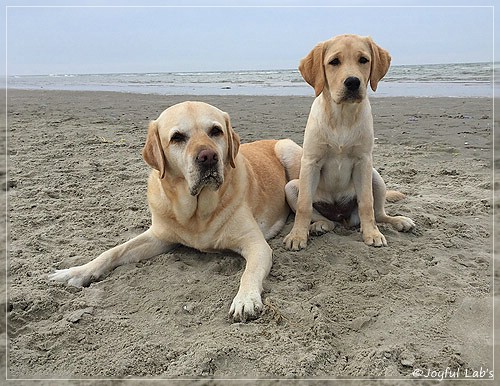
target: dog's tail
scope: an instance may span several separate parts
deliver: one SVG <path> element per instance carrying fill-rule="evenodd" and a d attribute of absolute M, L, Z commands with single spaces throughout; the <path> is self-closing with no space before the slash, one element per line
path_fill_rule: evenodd
<path fill-rule="evenodd" d="M 402 193 L 398 191 L 392 190 L 388 190 L 386 193 L 386 201 L 389 202 L 396 202 L 401 200 L 405 198 L 406 197 L 405 194 Z"/>

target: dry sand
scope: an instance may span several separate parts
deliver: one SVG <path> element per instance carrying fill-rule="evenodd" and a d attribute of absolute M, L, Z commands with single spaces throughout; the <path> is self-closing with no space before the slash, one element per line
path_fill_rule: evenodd
<path fill-rule="evenodd" d="M 237 254 L 206 254 L 184 247 L 142 263 L 123 266 L 89 288 L 78 289 L 46 280 L 51 270 L 86 262 L 148 228 L 150 220 L 145 197 L 148 168 L 139 155 L 145 139 L 147 122 L 171 104 L 188 99 L 204 100 L 228 112 L 243 142 L 269 138 L 291 138 L 300 144 L 312 97 L 181 97 L 95 92 L 8 91 L 9 177 L 6 187 L 9 206 L 10 231 L 7 314 L 8 322 L 8 378 L 272 378 L 412 378 L 413 370 L 458 371 L 460 377 L 480 369 L 493 369 L 492 334 L 493 178 L 493 108 L 491 99 L 372 98 L 376 136 L 374 162 L 389 187 L 407 193 L 407 199 L 387 206 L 389 214 L 405 214 L 416 220 L 417 230 L 404 235 L 382 225 L 390 247 L 377 249 L 363 244 L 358 229 L 341 229 L 312 239 L 305 251 L 288 252 L 281 243 L 293 223 L 292 215 L 280 235 L 269 242 L 274 251 L 273 267 L 265 283 L 265 312 L 259 320 L 244 324 L 230 322 L 227 313 L 245 263 Z"/>

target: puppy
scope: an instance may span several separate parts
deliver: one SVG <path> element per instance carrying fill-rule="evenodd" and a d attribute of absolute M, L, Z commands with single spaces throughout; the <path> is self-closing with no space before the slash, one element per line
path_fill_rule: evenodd
<path fill-rule="evenodd" d="M 108 250 L 93 260 L 83 265 L 57 271 L 51 275 L 51 279 L 77 286 L 86 286 L 118 266 L 131 262 L 137 262 L 172 250 L 179 243 L 203 251 L 232 250 L 242 255 L 246 260 L 246 266 L 241 278 L 239 290 L 230 307 L 230 314 L 235 321 L 244 321 L 257 317 L 263 308 L 261 297 L 263 279 L 269 274 L 272 262 L 272 252 L 266 240 L 276 235 L 284 224 L 290 211 L 286 201 L 284 188 L 289 178 L 297 178 L 300 164 L 291 162 L 300 157 L 301 148 L 291 140 L 271 141 L 261 141 L 240 145 L 239 137 L 232 128 L 228 114 L 210 105 L 199 102 L 184 102 L 168 108 L 155 120 L 150 123 L 143 154 L 144 159 L 153 169 L 149 177 L 147 196 L 153 224 L 147 231 L 125 243 Z"/>
<path fill-rule="evenodd" d="M 363 239 L 366 244 L 376 246 L 388 246 L 385 237 L 378 229 L 376 222 L 391 223 L 398 231 L 407 231 L 414 227 L 414 221 L 404 216 L 390 217 L 385 212 L 386 189 L 384 181 L 372 165 L 372 153 L 374 141 L 373 122 L 367 91 L 368 82 L 374 92 L 379 82 L 388 71 L 391 59 L 389 53 L 374 43 L 371 38 L 352 35 L 341 35 L 320 43 L 300 62 L 299 69 L 305 81 L 313 87 L 316 95 L 306 125 L 299 180 L 290 181 L 286 187 L 287 200 L 296 214 L 293 228 L 284 240 L 285 246 L 292 250 L 299 250 L 307 246 L 308 231 L 319 234 L 332 230 L 337 222 L 344 221 L 352 226 L 360 224 Z M 387 199 L 396 200 L 405 196 L 398 192 L 389 192 Z"/>

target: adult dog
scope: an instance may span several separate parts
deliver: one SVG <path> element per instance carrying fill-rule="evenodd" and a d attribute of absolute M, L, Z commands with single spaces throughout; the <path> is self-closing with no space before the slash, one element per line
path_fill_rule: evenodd
<path fill-rule="evenodd" d="M 246 266 L 241 278 L 239 290 L 230 307 L 230 314 L 235 321 L 244 321 L 258 316 L 263 308 L 261 297 L 263 279 L 269 274 L 272 263 L 272 251 L 266 240 L 276 235 L 284 224 L 290 211 L 286 201 L 284 186 L 290 178 L 297 178 L 300 165 L 295 160 L 300 158 L 301 148 L 291 140 L 271 141 L 261 141 L 240 145 L 239 137 L 232 128 L 228 114 L 210 105 L 199 102 L 184 102 L 168 108 L 155 120 L 150 123 L 142 157 L 153 169 L 148 180 L 148 201 L 152 217 L 152 225 L 147 231 L 125 243 L 108 250 L 93 260 L 83 265 L 57 271 L 51 275 L 51 279 L 77 286 L 88 285 L 116 267 L 126 263 L 140 261 L 171 250 L 179 243 L 203 251 L 230 250 L 240 253 L 246 260 Z"/>
<path fill-rule="evenodd" d="M 389 53 L 374 43 L 371 38 L 354 35 L 341 35 L 320 43 L 300 62 L 299 69 L 305 81 L 314 88 L 316 97 L 312 105 L 305 131 L 299 180 L 290 181 L 286 187 L 287 200 L 296 214 L 294 226 L 284 240 L 287 249 L 298 250 L 307 246 L 308 232 L 319 234 L 332 230 L 337 222 L 346 220 L 351 227 L 360 223 L 363 241 L 368 245 L 387 246 L 387 241 L 376 225 L 376 221 L 390 223 L 399 231 L 407 231 L 414 227 L 413 220 L 402 216 L 390 217 L 385 212 L 384 205 L 386 198 L 397 200 L 404 196 L 398 192 L 386 192 L 385 182 L 372 166 L 372 154 L 374 139 L 372 114 L 367 95 L 368 82 L 375 92 L 378 83 L 388 71 L 391 59 Z"/>

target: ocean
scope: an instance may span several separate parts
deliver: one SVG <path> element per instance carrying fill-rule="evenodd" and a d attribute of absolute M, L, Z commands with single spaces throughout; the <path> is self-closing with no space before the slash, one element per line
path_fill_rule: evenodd
<path fill-rule="evenodd" d="M 302 78 L 298 70 L 282 70 L 237 71 L 207 72 L 173 72 L 139 73 L 87 74 L 14 75 L 7 77 L 6 84 L 8 89 L 43 89 L 47 90 L 112 91 L 132 93 L 169 95 L 252 95 L 285 96 L 313 96 L 313 90 Z M 391 66 L 388 73 L 379 84 L 376 94 L 370 91 L 371 96 L 387 97 L 393 96 L 434 97 L 493 97 L 500 83 L 494 83 L 494 72 L 500 63 L 462 63 L 458 64 L 402 65 Z"/>

